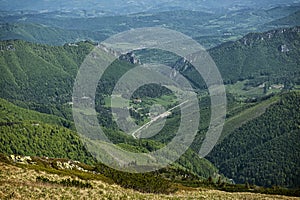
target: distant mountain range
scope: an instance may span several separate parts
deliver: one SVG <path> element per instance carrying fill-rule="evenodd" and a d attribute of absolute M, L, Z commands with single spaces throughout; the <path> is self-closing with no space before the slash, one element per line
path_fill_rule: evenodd
<path fill-rule="evenodd" d="M 299 26 L 300 24 L 300 10 L 280 19 L 278 19 L 268 23 L 266 23 L 264 28 L 277 27 L 282 27 Z"/>
<path fill-rule="evenodd" d="M 259 32 L 271 30 L 282 26 L 287 27 L 300 25 L 298 17 L 300 6 L 293 6 L 283 5 L 268 9 L 244 9 L 230 10 L 223 13 L 210 13 L 203 11 L 180 10 L 152 13 L 141 13 L 128 15 L 108 16 L 100 16 L 96 13 L 89 16 L 85 16 L 80 12 L 55 11 L 51 12 L 16 12 L 10 11 L 0 12 L 0 40 L 16 39 L 20 39 L 36 43 L 40 43 L 54 45 L 62 45 L 68 42 L 75 42 L 89 40 L 99 42 L 117 33 L 129 30 L 135 28 L 151 27 L 158 26 L 175 30 L 183 33 L 193 38 L 206 48 L 211 48 L 216 46 L 225 42 L 237 40 L 250 32 Z"/>
<path fill-rule="evenodd" d="M 150 1 L 146 0 L 133 0 L 129 1 L 115 0 L 108 1 L 102 0 L 89 0 L 85 1 L 71 0 L 64 1 L 54 0 L 50 1 L 46 0 L 29 0 L 25 1 L 11 0 L 13 1 L 5 0 L 1 0 L 0 3 L 1 10 L 8 11 L 30 11 L 40 12 L 63 11 L 76 11 L 81 10 L 86 15 L 91 14 L 96 11 L 103 15 L 116 15 L 129 14 L 141 12 L 157 12 L 173 10 L 188 10 L 212 12 L 220 12 L 228 10 L 233 10 L 253 8 L 270 8 L 281 5 L 289 5 L 299 3 L 299 0 L 263 0 L 258 2 L 254 0 L 248 0 L 244 1 L 240 0 L 191 0 L 184 1 L 176 0 L 154 0 Z"/>

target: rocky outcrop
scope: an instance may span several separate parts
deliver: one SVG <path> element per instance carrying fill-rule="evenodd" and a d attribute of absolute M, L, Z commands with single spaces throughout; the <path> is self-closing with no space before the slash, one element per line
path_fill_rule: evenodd
<path fill-rule="evenodd" d="M 288 52 L 289 52 L 289 50 L 286 44 L 282 44 L 284 45 L 280 45 L 278 48 L 279 51 L 283 53 Z"/>
<path fill-rule="evenodd" d="M 10 160 L 15 163 L 22 164 L 35 164 L 40 162 L 47 163 L 48 166 L 51 166 L 59 169 L 66 170 L 76 170 L 85 172 L 89 172 L 89 171 L 83 168 L 81 163 L 78 161 L 66 160 L 58 159 L 54 159 L 46 157 L 35 157 L 25 156 L 15 155 L 11 155 L 7 158 Z"/>
<path fill-rule="evenodd" d="M 71 170 L 75 170 L 73 169 L 86 172 L 88 171 L 86 170 L 81 167 L 77 165 L 81 163 L 77 161 L 68 161 L 66 162 L 56 161 L 56 164 L 58 168 L 62 169 Z"/>
<path fill-rule="evenodd" d="M 32 164 L 35 162 L 33 162 L 31 157 L 29 156 L 10 155 L 10 159 L 14 162 L 16 163 L 27 164 Z"/>
<path fill-rule="evenodd" d="M 131 52 L 120 56 L 119 59 L 125 61 L 126 61 L 132 64 L 141 64 L 141 61 L 136 57 L 134 53 Z"/>

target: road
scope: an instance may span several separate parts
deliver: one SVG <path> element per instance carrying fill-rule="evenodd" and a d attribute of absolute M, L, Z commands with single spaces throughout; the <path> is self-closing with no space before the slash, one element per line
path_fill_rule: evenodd
<path fill-rule="evenodd" d="M 137 138 L 136 134 L 143 129 L 148 127 L 153 123 L 159 119 L 162 118 L 164 118 L 170 115 L 172 110 L 173 110 L 178 107 L 188 102 L 188 100 L 185 101 L 173 107 L 161 114 L 155 117 L 145 124 L 136 130 L 131 134 L 133 138 L 134 137 L 136 140 Z"/>

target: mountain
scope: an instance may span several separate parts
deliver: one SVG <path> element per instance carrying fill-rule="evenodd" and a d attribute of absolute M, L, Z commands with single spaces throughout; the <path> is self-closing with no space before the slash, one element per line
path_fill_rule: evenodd
<path fill-rule="evenodd" d="M 232 178 L 235 182 L 240 183 L 247 182 L 251 184 L 270 186 L 278 185 L 288 187 L 296 188 L 300 186 L 300 148 L 298 142 L 300 138 L 299 123 L 300 125 L 300 93 L 299 92 L 291 92 L 282 94 L 278 102 L 267 108 L 264 114 L 242 125 L 234 130 L 219 144 L 212 151 L 207 158 L 214 163 L 225 176 Z"/>
<path fill-rule="evenodd" d="M 297 26 L 292 28 L 282 28 L 269 31 L 262 33 L 250 33 L 235 42 L 228 42 L 220 45 L 209 50 L 209 53 L 216 64 L 221 74 L 225 84 L 234 84 L 243 81 L 245 91 L 246 90 L 264 85 L 268 91 L 267 85 L 278 84 L 282 84 L 287 88 L 293 87 L 293 85 L 299 84 L 299 78 L 300 70 L 299 65 L 300 45 L 298 41 L 300 40 L 300 27 Z M 192 66 L 183 59 L 181 59 L 171 66 L 183 73 L 196 87 L 205 88 L 205 83 L 196 74 Z"/>
<path fill-rule="evenodd" d="M 71 99 L 71 93 L 74 79 L 77 73 L 78 68 L 85 57 L 93 47 L 93 44 L 86 42 L 82 42 L 78 44 L 67 44 L 63 46 L 48 46 L 29 43 L 18 40 L 19 41 L 6 41 L 0 42 L 0 60 L 1 76 L 0 84 L 2 89 L 0 95 L 1 97 L 15 102 L 19 102 L 22 106 L 31 108 L 38 111 L 50 114 L 55 114 L 65 118 L 71 118 L 71 114 L 65 112 Z M 26 101 L 26 106 L 21 103 Z"/>
<path fill-rule="evenodd" d="M 119 198 L 215 198 L 216 190 L 228 191 L 216 198 L 267 198 L 276 198 L 270 194 L 300 196 L 300 149 L 299 145 L 300 123 L 300 67 L 299 59 L 300 53 L 299 0 L 263 0 L 259 2 L 252 0 L 210 0 L 189 0 L 185 1 L 173 0 L 151 1 L 141 0 L 119 1 L 88 0 L 84 2 L 76 0 L 67 0 L 63 2 L 44 0 L 13 1 L 0 0 L 0 156 L 0 198 L 70 198 L 98 196 L 110 199 Z M 102 41 L 114 34 L 140 27 L 164 27 L 179 31 L 195 39 L 206 48 L 220 70 L 227 92 L 227 111 L 223 131 L 213 151 L 205 158 L 199 157 L 198 152 L 207 135 L 211 113 L 211 100 L 205 84 L 191 64 L 171 53 L 154 50 L 141 50 L 121 56 L 112 63 L 98 82 L 95 101 L 96 116 L 100 126 L 107 138 L 123 151 L 146 154 L 165 147 L 175 136 L 183 116 L 192 116 L 195 112 L 181 113 L 175 93 L 162 84 L 148 84 L 137 89 L 133 94 L 127 107 L 136 125 L 145 126 L 166 113 L 163 128 L 157 130 L 157 134 L 148 138 L 136 138 L 148 132 L 128 133 L 123 132 L 114 119 L 115 114 L 112 110 L 124 110 L 124 105 L 116 100 L 113 106 L 111 100 L 122 99 L 123 95 L 111 95 L 119 79 L 138 64 L 146 61 L 163 63 L 178 71 L 189 80 L 196 91 L 201 115 L 196 137 L 185 153 L 173 163 L 157 171 L 146 173 L 129 173 L 113 169 L 94 159 L 111 153 L 108 147 L 103 154 L 94 156 L 99 146 L 91 147 L 79 136 L 87 130 L 83 128 L 77 133 L 73 123 L 72 108 L 72 91 L 76 75 L 86 56 Z M 116 164 L 125 168 L 132 166 L 138 170 L 141 162 L 134 154 L 128 154 L 135 161 Z M 91 113 L 82 111 L 82 117 L 90 119 Z M 123 124 L 128 123 L 128 118 L 120 116 Z M 130 88 L 132 83 L 125 82 L 124 89 Z M 157 103 L 169 112 L 160 114 L 161 107 Z M 91 122 L 91 127 L 98 127 L 98 123 Z M 268 194 L 263 197 L 252 193 Z M 90 99 L 87 94 L 81 99 Z M 156 197 L 146 193 L 157 193 Z M 96 132 L 92 137 L 99 138 Z"/>
<path fill-rule="evenodd" d="M 298 42 L 300 39 L 300 27 L 296 27 L 292 28 L 283 28 L 270 31 L 263 33 L 251 33 L 239 40 L 235 42 L 226 43 L 210 50 L 209 52 L 219 69 L 223 77 L 225 83 L 229 82 L 234 83 L 239 80 L 253 79 L 254 84 L 259 84 L 262 82 L 270 80 L 270 81 L 283 83 L 286 81 L 286 77 L 289 77 L 289 81 L 297 81 L 299 74 L 299 63 L 298 57 L 300 54 L 300 47 Z"/>

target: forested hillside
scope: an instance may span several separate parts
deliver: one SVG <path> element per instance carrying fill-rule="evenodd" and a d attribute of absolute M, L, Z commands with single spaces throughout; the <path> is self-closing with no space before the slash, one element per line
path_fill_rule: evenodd
<path fill-rule="evenodd" d="M 233 178 L 235 182 L 240 183 L 248 182 L 251 184 L 263 185 L 267 186 L 280 185 L 288 187 L 300 187 L 300 147 L 298 143 L 300 139 L 300 92 L 289 92 L 281 95 L 279 102 L 269 107 L 263 115 L 248 122 L 235 130 L 218 145 L 212 151 L 207 158 L 214 163 L 226 177 Z"/>
<path fill-rule="evenodd" d="M 296 27 L 292 28 L 282 28 L 262 33 L 251 33 L 236 42 L 222 44 L 221 46 L 211 49 L 210 53 L 222 75 L 225 83 L 234 83 L 239 80 L 250 79 L 253 85 L 258 85 L 266 81 L 270 81 L 274 83 L 279 83 L 294 84 L 295 82 L 299 82 L 299 73 L 300 37 L 300 27 Z"/>
<path fill-rule="evenodd" d="M 81 42 L 77 44 L 60 46 L 54 47 L 43 45 L 30 43 L 18 40 L 0 41 L 0 63 L 1 73 L 0 86 L 1 88 L 0 97 L 14 102 L 24 107 L 28 107 L 35 110 L 49 114 L 53 114 L 71 119 L 70 113 L 66 112 L 67 103 L 71 101 L 71 94 L 73 83 L 80 65 L 83 61 L 85 57 L 94 46 L 88 42 Z"/>
<path fill-rule="evenodd" d="M 44 156 L 60 158 L 67 158 L 81 161 L 87 163 L 94 163 L 94 159 L 90 153 L 86 149 L 77 133 L 65 127 L 71 128 L 71 123 L 64 119 L 52 115 L 48 115 L 25 109 L 16 106 L 0 98 L 0 150 L 2 153 L 11 154 L 37 156 Z"/>
<path fill-rule="evenodd" d="M 262 33 L 250 33 L 237 41 L 225 43 L 209 50 L 209 52 L 219 70 L 226 85 L 231 85 L 236 83 L 239 81 L 244 81 L 244 90 L 260 86 L 265 87 L 265 92 L 266 94 L 269 87 L 274 84 L 280 84 L 287 88 L 291 89 L 295 85 L 299 85 L 300 81 L 299 54 L 300 56 L 300 28 L 299 26 L 291 28 L 282 28 Z M 184 59 L 181 59 L 171 66 L 183 73 L 193 84 L 197 88 L 206 88 L 206 85 L 191 65 Z M 251 96 L 255 98 L 257 96 Z"/>

